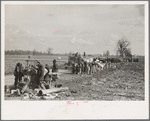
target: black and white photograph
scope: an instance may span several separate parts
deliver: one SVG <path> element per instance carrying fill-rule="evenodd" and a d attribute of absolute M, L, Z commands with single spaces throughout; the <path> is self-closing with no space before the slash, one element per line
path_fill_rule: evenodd
<path fill-rule="evenodd" d="M 3 79 L 1 80 L 2 96 L 3 101 L 12 106 L 11 102 L 17 103 L 18 101 L 22 105 L 29 103 L 30 106 L 35 103 L 42 104 L 50 104 L 54 102 L 63 102 L 68 106 L 76 107 L 82 105 L 90 105 L 90 103 L 105 103 L 111 102 L 116 104 L 118 102 L 125 106 L 129 102 L 134 103 L 133 107 L 136 111 L 135 116 L 131 116 L 129 111 L 124 117 L 124 114 L 110 116 L 112 118 L 129 118 L 136 119 L 138 116 L 146 119 L 149 113 L 141 113 L 140 108 L 145 106 L 144 103 L 148 104 L 148 71 L 149 67 L 148 60 L 148 50 L 149 46 L 148 33 L 148 2 L 115 2 L 97 2 L 93 3 L 87 2 L 32 2 L 12 2 L 3 2 L 2 11 L 2 55 L 2 71 Z M 74 116 L 73 119 L 79 118 L 83 119 L 90 118 L 84 114 Z M 69 115 L 69 109 L 64 108 L 62 111 L 63 114 Z M 104 114 L 101 119 L 108 118 L 110 114 Z M 144 106 L 134 106 L 138 102 L 144 104 Z M 9 117 L 15 119 L 13 114 Z M 95 106 L 96 110 L 100 110 L 99 108 Z M 28 112 L 26 108 L 24 113 Z M 96 118 L 98 114 L 92 117 Z M 66 119 L 67 116 L 61 116 Z M 131 105 L 128 105 L 132 110 Z M 7 120 L 8 117 L 4 114 Z M 114 112 L 119 110 L 117 108 Z M 35 111 L 39 109 L 42 112 L 38 107 Z M 113 107 L 109 110 L 112 111 Z M 15 113 L 15 111 L 10 113 Z M 46 114 L 41 114 L 46 116 Z"/>

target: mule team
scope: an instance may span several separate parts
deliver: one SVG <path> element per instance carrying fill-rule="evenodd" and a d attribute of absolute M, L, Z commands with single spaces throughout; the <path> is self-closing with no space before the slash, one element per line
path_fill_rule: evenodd
<path fill-rule="evenodd" d="M 101 58 L 93 58 L 85 59 L 87 58 L 83 56 L 82 58 L 80 55 L 75 55 L 76 57 L 74 61 L 72 61 L 72 73 L 80 74 L 85 73 L 90 74 L 95 73 L 99 71 L 104 69 L 105 65 L 107 69 L 108 68 L 111 67 L 111 61 L 110 59 L 104 60 L 99 59 Z"/>

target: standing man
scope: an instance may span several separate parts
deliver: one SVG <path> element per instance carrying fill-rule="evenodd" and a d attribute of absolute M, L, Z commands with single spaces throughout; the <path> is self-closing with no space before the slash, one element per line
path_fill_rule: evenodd
<path fill-rule="evenodd" d="M 85 72 L 84 71 L 84 60 L 82 58 L 81 63 L 81 73 Z"/>
<path fill-rule="evenodd" d="M 87 58 L 86 57 L 86 53 L 84 51 L 83 57 Z"/>
<path fill-rule="evenodd" d="M 85 59 L 84 64 L 84 72 L 87 72 L 87 61 Z"/>
<path fill-rule="evenodd" d="M 58 72 L 58 66 L 55 59 L 54 58 L 53 63 L 52 72 Z"/>
<path fill-rule="evenodd" d="M 81 73 L 82 63 L 81 62 L 81 58 L 80 53 L 77 59 L 78 66 L 76 67 L 78 67 L 77 72 L 78 73 L 82 74 Z"/>
<path fill-rule="evenodd" d="M 77 63 L 75 61 L 72 65 L 72 72 L 73 74 L 78 71 L 76 70 L 77 68 Z"/>
<path fill-rule="evenodd" d="M 14 85 L 16 89 L 18 85 L 18 82 L 21 82 L 23 75 L 23 68 L 21 63 L 17 63 L 14 71 L 15 81 Z"/>
<path fill-rule="evenodd" d="M 39 61 L 37 61 L 37 60 L 35 61 L 35 66 L 31 66 L 34 67 L 37 70 L 37 81 L 38 81 L 38 84 L 42 89 L 46 89 L 42 82 L 44 81 L 44 68 L 42 64 L 41 65 Z M 36 67 L 35 67 L 36 66 Z"/>

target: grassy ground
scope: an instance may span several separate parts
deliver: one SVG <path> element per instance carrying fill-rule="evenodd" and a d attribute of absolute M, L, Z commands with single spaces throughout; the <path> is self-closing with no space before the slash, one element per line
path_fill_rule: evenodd
<path fill-rule="evenodd" d="M 102 71 L 92 75 L 83 74 L 81 75 L 72 74 L 68 72 L 65 72 L 61 74 L 59 79 L 57 82 L 58 84 L 62 84 L 64 88 L 65 87 L 69 87 L 69 91 L 57 93 L 58 94 L 57 98 L 50 100 L 94 100 L 101 101 L 99 100 L 112 101 L 120 100 L 127 101 L 141 101 L 145 99 L 145 89 L 144 66 L 144 62 L 129 62 L 131 63 L 126 63 L 121 66 L 121 67 L 106 69 Z M 13 99 L 18 99 L 18 97 L 14 98 L 10 98 L 6 96 L 5 98 L 6 100 Z"/>

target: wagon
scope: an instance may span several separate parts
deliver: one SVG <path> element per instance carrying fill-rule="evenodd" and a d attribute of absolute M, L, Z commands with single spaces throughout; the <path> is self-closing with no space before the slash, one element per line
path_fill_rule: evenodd
<path fill-rule="evenodd" d="M 72 55 L 68 56 L 68 63 L 65 63 L 65 69 L 72 69 L 74 63 L 77 62 L 77 57 L 75 55 Z"/>

